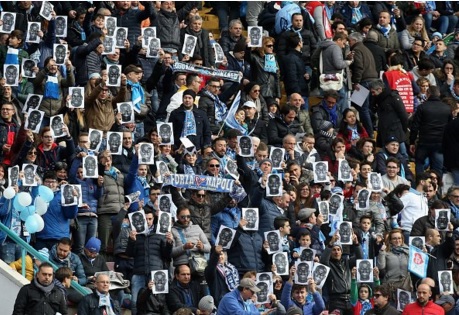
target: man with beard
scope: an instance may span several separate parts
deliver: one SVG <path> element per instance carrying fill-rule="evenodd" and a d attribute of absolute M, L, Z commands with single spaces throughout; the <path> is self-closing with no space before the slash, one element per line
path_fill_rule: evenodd
<path fill-rule="evenodd" d="M 40 265 L 40 266 L 36 275 L 32 282 L 22 287 L 19 292 L 15 302 L 13 314 L 36 314 L 53 315 L 59 312 L 63 315 L 67 315 L 67 307 L 64 295 L 58 287 L 55 288 L 53 267 L 49 263 L 45 262 Z"/>
<path fill-rule="evenodd" d="M 402 315 L 407 315 L 428 314 L 444 314 L 444 311 L 442 307 L 436 304 L 430 299 L 432 295 L 432 291 L 429 285 L 425 284 L 422 284 L 418 286 L 416 294 L 417 298 L 415 302 L 408 304 L 403 311 Z"/>

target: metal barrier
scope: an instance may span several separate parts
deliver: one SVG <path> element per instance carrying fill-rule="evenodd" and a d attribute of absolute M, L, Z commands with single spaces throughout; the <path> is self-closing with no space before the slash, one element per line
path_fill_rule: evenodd
<path fill-rule="evenodd" d="M 22 249 L 22 274 L 25 278 L 25 274 L 26 252 L 27 252 L 33 255 L 33 257 L 37 257 L 41 261 L 50 263 L 53 267 L 55 271 L 58 267 L 50 261 L 43 256 L 36 250 L 9 229 L 2 223 L 0 221 L 0 230 L 6 233 L 8 237 L 16 243 L 20 245 Z M 76 282 L 72 280 L 71 283 L 71 287 L 84 296 L 90 293 L 90 292 Z"/>

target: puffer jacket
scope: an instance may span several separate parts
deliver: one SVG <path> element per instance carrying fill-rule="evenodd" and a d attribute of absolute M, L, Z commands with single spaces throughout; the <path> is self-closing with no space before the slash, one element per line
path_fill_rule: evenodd
<path fill-rule="evenodd" d="M 259 224 L 259 229 L 258 231 L 262 238 L 264 236 L 264 232 L 274 230 L 274 219 L 278 216 L 287 216 L 286 212 L 282 213 L 276 204 L 272 200 L 265 198 L 265 190 L 259 184 L 257 188 L 253 189 L 252 193 L 250 197 L 251 203 L 251 207 L 259 207 L 259 215 L 260 219 Z"/>
<path fill-rule="evenodd" d="M 156 225 L 148 235 L 142 234 L 137 234 L 135 241 L 129 238 L 126 254 L 134 258 L 134 266 L 133 273 L 137 275 L 150 275 L 150 271 L 167 269 L 166 263 L 170 258 L 172 250 L 172 243 L 166 242 L 166 236 L 155 233 L 156 229 Z"/>
<path fill-rule="evenodd" d="M 44 229 L 36 234 L 37 239 L 50 240 L 58 240 L 64 237 L 69 237 L 70 235 L 69 220 L 74 219 L 77 215 L 78 209 L 76 205 L 72 206 L 61 206 L 61 193 L 59 190 L 54 192 L 54 198 L 49 204 L 47 212 L 43 215 L 43 219 L 45 223 Z M 39 185 L 32 190 L 33 197 L 37 196 Z"/>
<path fill-rule="evenodd" d="M 172 233 L 174 240 L 174 246 L 172 250 L 173 265 L 176 266 L 188 263 L 188 255 L 187 251 L 183 247 L 184 243 L 182 240 L 182 236 L 186 242 L 190 241 L 196 244 L 199 239 L 203 243 L 204 247 L 202 253 L 210 253 L 211 246 L 205 234 L 199 226 L 194 224 L 191 221 L 188 226 L 183 226 L 177 221 L 172 228 Z M 197 249 L 195 248 L 189 251 L 197 251 Z"/>
<path fill-rule="evenodd" d="M 124 27 L 128 28 L 128 32 L 127 39 L 129 40 L 131 47 L 136 43 L 137 39 L 141 34 L 141 22 L 146 19 L 150 17 L 153 13 L 153 8 L 152 3 L 147 1 L 148 2 L 143 2 L 144 10 L 139 10 L 129 9 L 123 12 L 118 10 L 114 12 L 112 16 L 117 18 L 117 27 Z"/>
<path fill-rule="evenodd" d="M 55 314 L 58 312 L 64 315 L 68 315 L 67 307 L 64 295 L 57 286 L 54 286 L 49 294 L 47 296 L 35 283 L 35 279 L 31 283 L 26 285 L 21 288 L 17 296 L 12 315 L 26 314 L 33 315 L 50 315 Z"/>
<path fill-rule="evenodd" d="M 129 241 L 129 234 L 131 229 L 129 224 L 123 224 L 124 219 L 127 213 L 127 209 L 126 211 L 123 207 L 116 216 L 112 218 L 113 231 L 114 247 L 114 254 L 116 255 L 121 254 L 125 254 Z"/>
<path fill-rule="evenodd" d="M 126 96 L 127 91 L 126 86 L 122 86 L 119 91 L 116 97 L 112 97 L 110 94 L 105 100 L 99 100 L 98 97 L 102 89 L 98 84 L 92 91 L 89 97 L 85 97 L 85 120 L 88 128 L 98 129 L 105 132 L 110 130 L 112 126 L 115 122 L 115 115 L 114 110 L 117 106 L 116 104 L 124 101 Z"/>
<path fill-rule="evenodd" d="M 106 313 L 103 308 L 99 307 L 99 296 L 96 291 L 92 293 L 85 296 L 78 305 L 78 315 L 102 315 Z M 113 311 L 115 315 L 121 315 L 121 309 L 117 300 L 115 300 L 110 297 L 110 301 Z"/>
<path fill-rule="evenodd" d="M 62 261 L 57 255 L 57 244 L 51 248 L 49 255 L 49 260 L 57 266 L 60 267 L 69 267 L 75 274 L 78 279 L 78 283 L 81 285 L 85 285 L 87 283 L 87 279 L 85 274 L 83 265 L 79 257 L 74 253 L 70 252 L 68 257 Z"/>
<path fill-rule="evenodd" d="M 98 199 L 98 205 L 97 214 L 117 214 L 124 204 L 124 176 L 119 170 L 115 168 L 117 175 L 116 179 L 110 175 L 104 174 L 104 192 L 102 196 Z"/>
<path fill-rule="evenodd" d="M 245 231 L 240 228 L 239 227 L 232 243 L 231 249 L 228 253 L 228 261 L 236 267 L 241 277 L 246 271 L 256 270 L 261 273 L 265 268 L 266 255 L 262 248 L 263 248 L 263 237 L 259 235 L 256 231 Z"/>
<path fill-rule="evenodd" d="M 59 71 L 57 73 L 57 77 L 59 88 L 59 99 L 43 98 L 38 109 L 45 112 L 45 117 L 50 117 L 56 115 L 62 108 L 64 104 L 63 97 L 63 89 L 66 88 L 75 86 L 75 79 L 73 71 L 67 71 L 67 77 L 63 78 Z M 47 72 L 43 69 L 37 73 L 36 77 L 33 82 L 36 94 L 44 95 L 45 90 L 45 86 L 47 79 Z"/>
<path fill-rule="evenodd" d="M 100 44 L 102 44 L 100 38 L 94 38 L 91 42 L 82 44 L 73 51 L 74 57 L 73 59 L 76 72 L 75 79 L 76 84 L 80 86 L 85 86 L 89 79 L 89 75 L 93 72 L 88 72 L 88 60 L 93 59 L 88 56 L 93 52 L 97 55 L 95 51 Z M 99 64 L 99 71 L 96 72 L 100 74 L 100 61 Z"/>
<path fill-rule="evenodd" d="M 378 36 L 378 45 L 385 49 L 386 51 L 389 49 L 393 49 L 397 50 L 400 49 L 400 44 L 396 30 L 393 26 L 389 32 L 389 36 L 385 37 L 383 33 L 376 27 L 374 27 L 369 31 L 371 32 L 375 32 Z"/>

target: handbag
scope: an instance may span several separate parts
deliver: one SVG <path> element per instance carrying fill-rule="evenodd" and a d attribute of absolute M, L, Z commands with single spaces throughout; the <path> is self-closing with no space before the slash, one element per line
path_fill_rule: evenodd
<path fill-rule="evenodd" d="M 333 74 L 324 74 L 323 71 L 323 50 L 320 54 L 320 60 L 319 65 L 320 69 L 319 69 L 321 74 L 319 75 L 320 88 L 325 91 L 333 90 L 337 91 L 341 89 L 342 89 L 344 76 L 343 71 Z"/>
<path fill-rule="evenodd" d="M 204 272 L 206 267 L 207 267 L 207 261 L 204 256 L 203 254 L 195 252 L 190 252 L 190 250 L 186 250 L 186 252 L 188 256 L 188 263 L 192 275 L 200 276 L 200 277 L 204 276 Z M 177 229 L 179 235 L 183 244 L 186 244 L 186 239 L 182 230 L 181 229 Z"/>

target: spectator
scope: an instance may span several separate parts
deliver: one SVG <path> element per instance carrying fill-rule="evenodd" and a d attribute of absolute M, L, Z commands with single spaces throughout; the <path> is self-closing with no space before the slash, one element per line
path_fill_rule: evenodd
<path fill-rule="evenodd" d="M 79 254 L 79 257 L 83 266 L 86 278 L 87 278 L 88 284 L 93 284 L 95 281 L 95 273 L 109 271 L 109 269 L 107 265 L 104 257 L 99 255 L 101 243 L 99 239 L 95 237 L 91 237 L 87 242 L 84 247 L 83 252 Z"/>
<path fill-rule="evenodd" d="M 181 41 L 183 44 L 184 40 L 185 34 L 191 35 L 196 37 L 197 41 L 196 46 L 194 50 L 194 54 L 202 56 L 203 60 L 203 66 L 208 67 L 214 66 L 215 62 L 215 58 L 213 50 L 211 45 L 209 42 L 209 32 L 205 29 L 202 28 L 203 21 L 202 17 L 198 15 L 193 15 L 190 19 L 188 26 L 181 31 Z"/>
<path fill-rule="evenodd" d="M 343 5 L 340 11 L 344 18 L 344 22 L 348 28 L 355 28 L 359 21 L 365 18 L 371 17 L 371 12 L 369 7 L 366 3 L 362 3 L 359 1 L 350 1 Z"/>
<path fill-rule="evenodd" d="M 329 122 L 334 129 L 338 129 L 342 119 L 342 116 L 337 105 L 339 98 L 339 94 L 335 91 L 326 91 L 323 98 L 322 102 L 318 105 L 312 108 L 311 121 L 312 127 L 315 134 L 318 134 L 321 129 L 325 126 L 325 122 Z"/>
<path fill-rule="evenodd" d="M 232 50 L 234 54 L 234 49 L 237 43 L 240 42 L 244 42 L 246 38 L 242 35 L 243 27 L 242 22 L 238 19 L 232 19 L 229 24 L 229 28 L 227 32 L 222 32 L 221 36 L 220 41 L 219 41 L 223 51 L 224 51 L 225 55 L 228 55 Z"/>
<path fill-rule="evenodd" d="M 420 47 L 423 49 L 428 49 L 430 46 L 430 41 L 425 25 L 425 20 L 419 16 L 414 18 L 409 26 L 404 30 L 399 33 L 400 45 L 402 49 L 407 50 L 411 49 L 413 45 L 416 38 L 419 38 L 423 40 L 424 46 Z"/>
<path fill-rule="evenodd" d="M 20 126 L 16 118 L 16 114 L 17 108 L 11 103 L 4 103 L 1 107 L 0 130 L 0 143 L 1 149 L 0 156 L 0 160 L 3 164 L 7 166 L 12 165 L 13 159 L 13 146 L 16 142 L 16 139 L 18 135 Z M 5 87 L 10 89 L 10 87 Z"/>
<path fill-rule="evenodd" d="M 399 49 L 400 45 L 399 41 L 395 27 L 392 27 L 391 22 L 391 16 L 389 12 L 384 10 L 379 12 L 378 23 L 370 32 L 375 32 L 378 36 L 378 44 L 387 51 L 389 49 Z"/>
<path fill-rule="evenodd" d="M 268 128 L 268 144 L 274 146 L 280 147 L 283 141 L 283 138 L 288 134 L 295 134 L 303 132 L 303 128 L 297 120 L 296 117 L 297 115 L 296 108 L 292 106 L 286 106 L 282 109 L 280 117 L 276 117 L 269 121 Z"/>
<path fill-rule="evenodd" d="M 121 311 L 120 307 L 117 301 L 111 298 L 109 293 L 110 283 L 110 279 L 109 275 L 100 273 L 95 279 L 96 287 L 93 293 L 86 295 L 83 299 L 78 305 L 78 314 L 87 315 L 96 315 L 109 314 L 120 315 Z M 99 307 L 94 307 L 95 305 L 99 305 Z"/>
<path fill-rule="evenodd" d="M 411 315 L 418 314 L 422 309 L 424 312 L 439 313 L 445 313 L 442 307 L 434 303 L 430 298 L 432 295 L 431 287 L 427 284 L 422 284 L 417 287 L 416 295 L 417 297 L 416 301 L 405 306 L 402 315 Z"/>
<path fill-rule="evenodd" d="M 382 315 L 397 315 L 400 313 L 391 305 L 390 301 L 391 297 L 389 289 L 386 285 L 381 285 L 374 288 L 373 298 L 374 308 L 366 311 L 365 315 L 373 315 L 377 314 Z"/>

